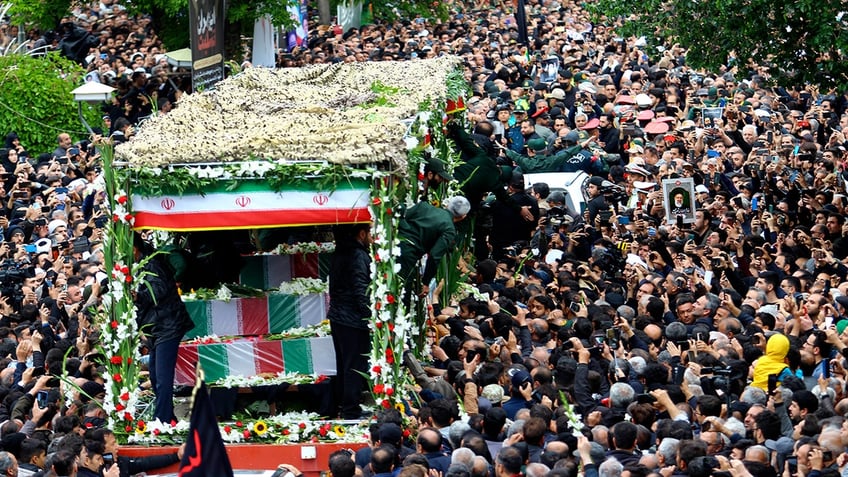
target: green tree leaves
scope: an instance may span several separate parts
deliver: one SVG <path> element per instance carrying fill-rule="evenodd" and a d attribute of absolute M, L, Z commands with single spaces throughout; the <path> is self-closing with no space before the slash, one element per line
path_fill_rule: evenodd
<path fill-rule="evenodd" d="M 39 58 L 22 55 L 0 56 L 0 134 L 4 135 L 9 132 L 16 132 L 21 138 L 22 143 L 32 155 L 44 152 L 51 152 L 56 146 L 56 137 L 61 132 L 68 132 L 77 139 L 83 138 L 83 127 L 78 118 L 77 105 L 74 101 L 71 91 L 81 84 L 84 72 L 79 66 L 54 52 L 45 57 Z M 91 125 L 99 125 L 100 112 L 90 105 L 84 103 L 83 108 L 86 119 Z"/>
<path fill-rule="evenodd" d="M 601 0 L 588 6 L 598 19 L 606 18 L 609 23 L 619 22 L 622 36 L 645 36 L 649 44 L 649 54 L 656 54 L 656 46 L 676 43 L 687 49 L 687 62 L 691 67 L 717 71 L 728 66 L 731 58 L 741 59 L 740 67 L 745 69 L 748 58 L 768 67 L 768 73 L 779 83 L 787 85 L 808 82 L 829 87 L 848 85 L 848 14 L 844 13 L 848 9 L 842 0 L 798 0 L 794 1 L 746 0 Z"/>

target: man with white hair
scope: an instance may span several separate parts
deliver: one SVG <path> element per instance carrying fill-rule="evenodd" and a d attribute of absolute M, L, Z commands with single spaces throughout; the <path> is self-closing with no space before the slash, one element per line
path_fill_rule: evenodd
<path fill-rule="evenodd" d="M 609 458 L 600 465 L 598 469 L 598 473 L 599 477 L 621 477 L 623 469 L 623 465 L 617 460 L 613 458 Z"/>

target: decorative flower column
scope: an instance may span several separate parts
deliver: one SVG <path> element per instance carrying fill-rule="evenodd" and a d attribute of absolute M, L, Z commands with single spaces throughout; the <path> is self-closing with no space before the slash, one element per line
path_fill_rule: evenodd
<path fill-rule="evenodd" d="M 108 415 L 109 427 L 119 434 L 133 432 L 138 425 L 145 426 L 142 421 L 137 422 L 136 409 L 138 402 L 139 377 L 140 371 L 139 361 L 140 355 L 139 349 L 140 335 L 137 324 L 133 294 L 138 286 L 145 286 L 141 269 L 144 263 L 135 263 L 133 251 L 133 217 L 129 195 L 129 178 L 125 169 L 116 169 L 113 160 L 113 145 L 107 141 L 99 144 L 103 164 L 103 172 L 106 199 L 111 217 L 104 231 L 104 265 L 110 272 L 107 292 L 103 295 L 103 311 L 94 319 L 101 333 L 100 346 L 107 359 L 105 378 L 105 398 L 103 407 Z"/>
<path fill-rule="evenodd" d="M 397 234 L 400 218 L 396 208 L 402 203 L 397 196 L 398 190 L 393 177 L 385 174 L 375 174 L 372 187 L 371 216 L 374 221 L 371 272 L 373 280 L 370 289 L 373 305 L 372 321 L 369 325 L 372 336 L 372 347 L 368 379 L 371 385 L 371 391 L 377 405 L 387 409 L 396 405 L 403 400 L 403 386 L 409 379 L 402 362 L 402 355 L 405 344 L 421 331 L 416 328 L 401 298 L 403 292 L 403 281 L 399 275 L 401 265 L 394 260 L 400 255 L 399 239 Z"/>

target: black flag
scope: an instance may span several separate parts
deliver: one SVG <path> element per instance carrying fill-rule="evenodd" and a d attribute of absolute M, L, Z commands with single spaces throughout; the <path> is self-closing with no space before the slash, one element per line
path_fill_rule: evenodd
<path fill-rule="evenodd" d="M 210 398 L 202 378 L 198 378 L 199 385 L 195 387 L 189 434 L 187 439 L 186 446 L 179 470 L 178 477 L 206 477 L 210 476 L 233 477 L 233 471 L 223 442 Z"/>
<path fill-rule="evenodd" d="M 518 43 L 529 47 L 529 42 L 528 35 L 525 2 L 525 0 L 517 0 L 516 19 L 517 26 L 518 30 Z"/>

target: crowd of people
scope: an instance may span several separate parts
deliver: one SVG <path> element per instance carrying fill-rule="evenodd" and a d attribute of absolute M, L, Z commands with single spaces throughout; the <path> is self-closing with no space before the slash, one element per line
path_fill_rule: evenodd
<path fill-rule="evenodd" d="M 428 361 L 402 356 L 418 387 L 403 412 L 380 411 L 367 449 L 333 454 L 328 465 L 334 475 L 424 476 L 432 469 L 446 476 L 649 476 L 824 476 L 841 474 L 848 460 L 845 383 L 848 312 L 845 163 L 848 96 L 845 91 L 819 91 L 815 85 L 771 87 L 768 64 L 737 63 L 720 72 L 693 71 L 685 65 L 686 45 L 669 45 L 656 55 L 641 38 L 618 38 L 614 25 L 599 25 L 575 2 L 541 1 L 528 5 L 530 45 L 519 44 L 513 7 L 501 3 L 457 11 L 447 23 L 414 19 L 347 30 L 319 27 L 305 46 L 279 55 L 280 67 L 333 62 L 415 60 L 449 54 L 459 55 L 473 93 L 445 129 L 462 153 L 462 163 L 452 171 L 433 158 L 424 173 L 431 188 L 456 180 L 467 200 L 442 211 L 424 201 L 416 212 L 438 218 L 438 238 L 423 220 L 405 220 L 407 235 L 429 243 L 406 242 L 405 276 L 425 252 L 446 253 L 455 237 L 471 232 L 476 244 L 466 267 L 477 292 L 454 303 L 432 302 L 426 332 L 431 341 Z M 97 303 L 105 275 L 102 265 L 103 195 L 90 188 L 100 172 L 96 148 L 60 133 L 55 152 L 27 151 L 27 140 L 9 132 L 2 150 L 0 277 L 0 354 L 4 361 L 0 375 L 0 471 L 12 475 L 70 475 L 75 464 L 79 475 L 127 475 L 177 461 L 176 453 L 151 462 L 121 458 L 96 399 L 103 394 L 88 307 Z M 128 16 L 116 2 L 77 7 L 67 19 L 97 40 L 82 56 L 90 80 L 113 84 L 120 92 L 104 109 L 102 132 L 118 141 L 132 140 L 133 128 L 151 114 L 166 114 L 191 86 L 168 65 L 149 18 Z M 331 283 L 333 327 L 362 337 L 337 350 L 337 356 L 361 354 L 367 338 L 362 300 Z M 524 173 L 581 171 L 588 173 L 581 210 L 571 210 L 555 183 L 526 186 Z M 359 374 L 345 372 L 343 417 L 358 417 Z M 64 365 L 82 391 L 68 407 L 52 380 Z M 661 186 L 664 179 L 693 179 L 694 197 L 664 197 Z M 368 231 L 357 229 L 345 251 L 367 268 Z M 27 32 L 33 48 L 60 46 L 61 36 Z M 11 45 L 11 28 L 0 28 L 0 45 Z M 692 222 L 673 219 L 694 203 Z M 362 366 L 361 360 L 348 360 L 342 369 Z M 174 337 L 169 335 L 164 353 L 172 352 Z M 339 300 L 359 307 L 339 310 Z"/>

